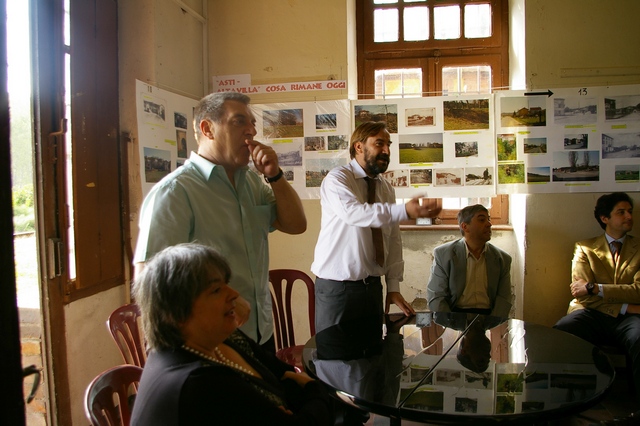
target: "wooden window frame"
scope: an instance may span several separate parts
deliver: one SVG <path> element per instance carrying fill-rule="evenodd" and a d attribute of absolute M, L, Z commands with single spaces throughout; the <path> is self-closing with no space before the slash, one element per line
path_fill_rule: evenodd
<path fill-rule="evenodd" d="M 406 221 L 402 221 L 400 225 L 402 230 L 421 230 L 438 229 L 439 227 L 454 228 L 458 227 L 457 215 L 460 209 L 442 209 L 436 218 L 433 219 L 433 224 L 428 226 L 420 225 L 416 225 L 416 219 L 411 219 Z M 500 194 L 491 198 L 491 206 L 489 209 L 490 218 L 493 225 L 509 225 L 509 196 L 506 194 Z M 428 199 L 422 202 L 430 202 L 438 208 L 442 208 L 442 199 L 438 198 L 436 199 Z"/>
<path fill-rule="evenodd" d="M 422 69 L 422 77 L 423 95 L 442 95 L 442 68 L 447 66 L 488 65 L 492 67 L 491 82 L 492 90 L 508 86 L 508 61 L 509 27 L 508 0 L 446 0 L 406 3 L 401 0 L 394 4 L 374 5 L 373 0 L 356 0 L 356 33 L 358 73 L 358 87 L 359 99 L 375 99 L 375 71 L 381 69 L 418 68 Z M 461 30 L 464 31 L 464 6 L 468 4 L 490 4 L 492 8 L 492 35 L 486 38 L 439 40 L 433 38 L 434 26 L 433 6 L 461 5 Z M 401 41 L 402 32 L 403 7 L 426 5 L 430 7 L 429 19 L 430 35 L 428 40 L 420 41 Z M 384 9 L 394 8 L 399 9 L 399 27 L 398 42 L 374 43 L 373 12 L 375 8 Z M 492 198 L 490 213 L 492 224 L 497 225 L 509 225 L 509 195 L 498 195 Z M 402 223 L 402 229 L 433 229 L 439 226 L 457 227 L 457 217 L 458 209 L 444 209 L 434 221 L 436 226 L 415 226 L 415 220 L 410 220 Z"/>
<path fill-rule="evenodd" d="M 117 3 L 110 0 L 98 0 L 89 2 L 82 0 L 70 0 L 71 47 L 71 91 L 83 96 L 72 96 L 71 107 L 73 178 L 73 201 L 76 266 L 76 278 L 69 281 L 66 300 L 73 301 L 122 284 L 125 279 L 125 256 L 124 243 L 127 230 L 125 217 L 127 210 L 122 191 L 126 186 L 122 180 L 127 174 L 122 172 L 127 162 L 122 161 L 119 136 L 119 105 Z"/>
<path fill-rule="evenodd" d="M 397 68 L 423 68 L 423 86 L 425 94 L 438 95 L 441 91 L 438 71 L 446 61 L 452 64 L 457 61 L 458 66 L 469 64 L 490 64 L 493 68 L 491 85 L 494 89 L 508 86 L 508 0 L 440 0 L 436 3 L 432 0 L 426 1 L 424 5 L 436 6 L 476 4 L 492 4 L 492 36 L 487 38 L 446 40 L 435 40 L 431 37 L 425 41 L 402 41 L 377 43 L 373 42 L 373 9 L 378 8 L 398 8 L 400 23 L 399 30 L 402 34 L 402 0 L 396 4 L 374 5 L 372 0 L 356 0 L 357 51 L 358 75 L 358 91 L 360 99 L 373 99 L 375 91 L 375 70 Z M 433 13 L 430 13 L 430 30 L 433 34 Z M 424 3 L 407 3 L 407 7 L 420 5 Z M 499 63 L 499 70 L 494 68 Z"/>
<path fill-rule="evenodd" d="M 120 148 L 119 125 L 119 95 L 117 3 L 112 0 L 69 0 L 70 41 L 68 47 L 63 39 L 63 0 L 36 0 L 35 28 L 47 28 L 49 32 L 38 31 L 34 49 L 37 56 L 34 67 L 35 82 L 34 111 L 39 201 L 36 208 L 39 225 L 41 261 L 43 268 L 43 285 L 55 290 L 61 302 L 65 304 L 123 284 L 126 272 L 125 243 L 128 234 L 127 205 L 123 194 L 126 189 L 126 162 L 121 157 L 127 151 Z M 70 56 L 70 117 L 66 117 L 64 60 L 67 52 Z M 67 130 L 71 131 L 71 166 L 73 199 L 68 196 Z M 75 255 L 75 277 L 70 272 L 69 255 Z M 74 241 L 70 241 L 69 229 L 72 225 Z M 69 217 L 70 209 L 73 213 L 73 220 Z"/>
<path fill-rule="evenodd" d="M 364 41 L 364 47 L 367 53 L 383 53 L 391 51 L 422 51 L 432 49 L 459 49 L 485 47 L 499 47 L 502 43 L 502 26 L 506 24 L 499 13 L 492 13 L 492 35 L 485 38 L 463 38 L 442 40 L 434 38 L 434 7 L 457 5 L 461 7 L 461 32 L 464 32 L 464 6 L 471 4 L 491 4 L 492 11 L 501 10 L 502 0 L 446 0 L 405 3 L 401 0 L 397 3 L 373 5 L 373 1 L 365 0 L 363 4 L 365 17 L 369 15 L 370 19 L 365 19 L 363 29 L 365 34 Z M 425 6 L 429 8 L 429 39 L 420 41 L 402 41 L 403 25 L 403 9 L 417 6 Z M 398 41 L 392 42 L 374 42 L 374 35 L 373 14 L 375 9 L 397 9 L 399 13 Z"/>

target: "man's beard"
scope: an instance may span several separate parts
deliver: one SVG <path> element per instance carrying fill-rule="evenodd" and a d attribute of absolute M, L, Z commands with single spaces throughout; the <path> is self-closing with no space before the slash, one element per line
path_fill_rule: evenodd
<path fill-rule="evenodd" d="M 376 156 L 370 155 L 369 150 L 365 149 L 365 163 L 366 171 L 369 175 L 373 176 L 377 176 L 378 174 L 383 173 L 387 170 L 390 159 L 390 155 L 382 153 Z M 384 165 L 379 165 L 378 162 L 380 160 L 384 160 Z"/>

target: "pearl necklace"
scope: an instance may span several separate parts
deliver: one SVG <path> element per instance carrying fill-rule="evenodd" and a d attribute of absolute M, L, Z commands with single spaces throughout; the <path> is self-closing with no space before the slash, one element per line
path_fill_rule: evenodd
<path fill-rule="evenodd" d="M 192 348 L 186 345 L 182 345 L 182 348 L 202 358 L 212 362 L 230 367 L 252 376 L 256 376 L 253 372 L 242 366 L 230 360 L 224 356 L 220 349 L 216 346 L 214 349 L 215 353 L 218 358 L 210 356 Z"/>

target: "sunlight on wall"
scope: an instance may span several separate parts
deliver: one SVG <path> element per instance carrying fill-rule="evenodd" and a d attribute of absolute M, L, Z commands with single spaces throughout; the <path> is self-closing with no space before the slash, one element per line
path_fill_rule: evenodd
<path fill-rule="evenodd" d="M 524 0 L 509 0 L 509 26 L 510 30 L 509 63 L 509 84 L 511 90 L 522 90 L 526 89 L 526 83 L 525 32 L 525 9 Z"/>

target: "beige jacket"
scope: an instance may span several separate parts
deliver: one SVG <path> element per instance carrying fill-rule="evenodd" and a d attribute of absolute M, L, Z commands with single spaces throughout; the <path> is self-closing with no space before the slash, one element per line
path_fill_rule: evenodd
<path fill-rule="evenodd" d="M 614 266 L 612 255 L 604 233 L 601 236 L 582 241 L 576 243 L 572 263 L 572 281 L 582 278 L 587 281 L 603 285 L 603 298 L 596 295 L 589 295 L 573 299 L 570 303 L 568 313 L 585 308 L 595 309 L 603 313 L 616 317 L 624 303 L 640 304 L 640 254 L 638 241 L 631 235 L 626 235 L 622 249 L 618 265 Z"/>

